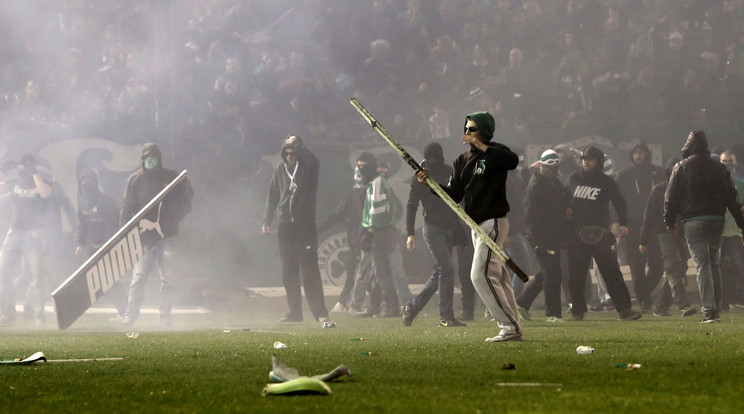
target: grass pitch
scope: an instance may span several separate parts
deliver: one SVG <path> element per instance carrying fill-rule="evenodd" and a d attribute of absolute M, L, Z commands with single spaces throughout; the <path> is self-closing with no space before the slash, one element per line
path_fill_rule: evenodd
<path fill-rule="evenodd" d="M 182 316 L 175 319 L 177 328 L 187 321 L 195 326 L 194 331 L 160 330 L 155 317 L 145 317 L 131 329 L 113 328 L 106 315 L 84 315 L 70 330 L 9 328 L 0 329 L 0 358 L 26 357 L 40 350 L 50 359 L 124 357 L 121 362 L 89 362 L 20 366 L 0 366 L 0 411 L 7 413 L 156 413 L 349 413 L 386 412 L 401 413 L 578 412 L 689 413 L 707 412 L 734 413 L 744 412 L 741 377 L 744 370 L 744 313 L 724 313 L 723 324 L 699 324 L 700 314 L 688 318 L 647 316 L 636 322 L 618 322 L 615 312 L 588 313 L 585 322 L 545 323 L 543 316 L 524 323 L 525 341 L 521 343 L 484 343 L 484 338 L 498 334 L 496 325 L 481 316 L 464 328 L 438 328 L 435 308 L 430 305 L 408 329 L 397 319 L 362 319 L 336 314 L 337 329 L 323 329 L 315 322 L 281 324 L 246 313 Z M 261 396 L 261 391 L 268 381 L 272 355 L 309 376 L 328 372 L 344 363 L 353 375 L 328 384 L 334 393 L 328 396 Z M 576 346 L 592 345 L 597 353 L 577 356 Z M 615 367 L 619 363 L 641 363 L 643 368 L 632 370 Z M 288 344 L 288 349 L 273 349 L 275 340 Z M 139 333 L 137 339 L 126 336 L 129 330 Z"/>

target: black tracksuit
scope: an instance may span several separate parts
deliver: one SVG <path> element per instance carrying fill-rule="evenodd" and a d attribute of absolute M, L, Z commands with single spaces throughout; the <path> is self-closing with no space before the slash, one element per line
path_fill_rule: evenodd
<path fill-rule="evenodd" d="M 618 312 L 631 308 L 630 294 L 624 282 L 617 258 L 615 237 L 610 231 L 609 203 L 611 202 L 617 213 L 620 226 L 627 226 L 627 214 L 626 205 L 615 181 L 610 177 L 602 173 L 601 167 L 588 172 L 581 171 L 572 174 L 569 178 L 567 186 L 572 198 L 573 219 L 571 225 L 569 248 L 569 288 L 571 292 L 573 315 L 581 315 L 586 312 L 586 301 L 584 289 L 587 272 L 593 256 L 606 284 L 607 289 Z"/>

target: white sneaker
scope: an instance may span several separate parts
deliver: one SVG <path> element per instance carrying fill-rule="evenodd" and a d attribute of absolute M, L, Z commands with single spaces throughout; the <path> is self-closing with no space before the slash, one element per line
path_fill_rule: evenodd
<path fill-rule="evenodd" d="M 348 312 L 348 310 L 344 304 L 340 302 L 337 302 L 330 312 L 333 313 L 344 313 Z"/>
<path fill-rule="evenodd" d="M 501 333 L 491 338 L 486 338 L 484 342 L 495 342 L 518 341 L 523 341 L 523 335 L 520 331 L 520 333 Z"/>

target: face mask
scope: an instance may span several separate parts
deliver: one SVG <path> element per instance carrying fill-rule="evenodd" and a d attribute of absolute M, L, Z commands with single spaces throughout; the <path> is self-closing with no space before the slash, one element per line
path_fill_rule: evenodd
<path fill-rule="evenodd" d="M 376 168 L 370 165 L 367 165 L 359 169 L 364 182 L 367 183 L 373 180 L 378 174 Z"/>
<path fill-rule="evenodd" d="M 145 169 L 150 170 L 152 170 L 158 167 L 158 162 L 157 158 L 153 157 L 147 157 L 146 159 L 145 157 L 143 164 Z"/>

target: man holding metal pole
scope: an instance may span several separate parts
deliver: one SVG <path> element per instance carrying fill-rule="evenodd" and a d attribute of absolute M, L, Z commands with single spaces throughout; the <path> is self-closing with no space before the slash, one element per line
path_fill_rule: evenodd
<path fill-rule="evenodd" d="M 491 142 L 495 124 L 493 116 L 487 112 L 476 112 L 466 117 L 462 142 L 470 146 L 469 150 L 462 153 L 455 159 L 453 166 L 454 170 L 449 183 L 441 188 L 457 202 L 464 201 L 464 210 L 497 245 L 501 248 L 508 234 L 509 226 L 507 216 L 509 209 L 505 188 L 508 170 L 514 170 L 519 162 L 518 155 L 502 144 Z M 476 290 L 501 329 L 497 336 L 486 338 L 486 342 L 522 341 L 523 334 L 509 275 L 503 271 L 504 262 L 499 255 L 494 253 L 476 233 L 472 232 L 474 255 L 471 270 L 471 279 Z M 417 171 L 417 179 L 423 183 L 428 177 L 426 169 Z"/>

